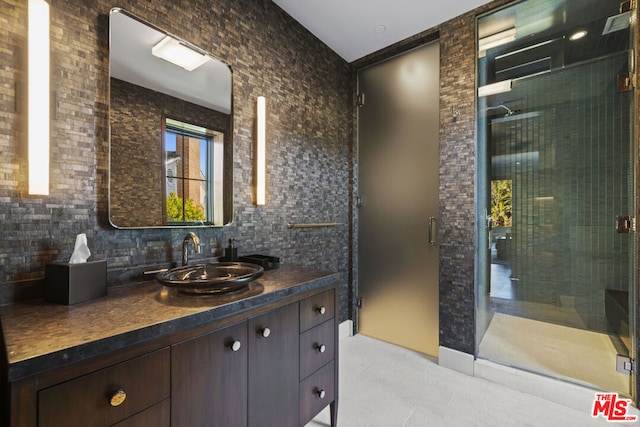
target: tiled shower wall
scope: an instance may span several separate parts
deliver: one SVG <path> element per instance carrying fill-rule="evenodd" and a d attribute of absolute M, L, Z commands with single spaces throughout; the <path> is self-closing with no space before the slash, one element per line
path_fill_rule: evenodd
<path fill-rule="evenodd" d="M 518 113 L 505 122 L 492 125 L 492 144 L 502 146 L 501 154 L 521 155 L 524 151 L 538 155 L 538 162 L 511 167 L 509 174 L 513 181 L 513 250 L 509 257 L 513 278 L 512 285 L 516 299 L 541 304 L 534 314 L 536 320 L 555 321 L 545 318 L 545 306 L 562 306 L 575 309 L 579 316 L 571 322 L 571 326 L 602 332 L 607 332 L 605 313 L 605 290 L 629 290 L 629 252 L 632 236 L 616 233 L 613 226 L 616 215 L 629 215 L 633 210 L 632 196 L 628 183 L 633 181 L 632 155 L 629 148 L 632 92 L 617 92 L 615 75 L 627 67 L 628 55 L 624 52 L 578 66 L 517 82 L 509 96 L 521 102 L 516 106 L 527 118 L 518 120 Z"/>
<path fill-rule="evenodd" d="M 26 194 L 25 95 L 27 2 L 20 0 L 0 0 L 0 174 L 0 303 L 39 294 L 45 262 L 69 258 L 77 233 L 86 233 L 94 258 L 107 259 L 110 270 L 150 266 L 179 260 L 181 241 L 188 229 L 162 230 L 115 230 L 108 223 L 108 13 L 112 7 L 120 7 L 207 50 L 233 68 L 234 128 L 234 222 L 226 228 L 196 230 L 204 245 L 202 257 L 208 257 L 229 238 L 236 238 L 240 253 L 252 252 L 279 256 L 282 263 L 306 265 L 340 272 L 342 321 L 348 316 L 349 214 L 351 155 L 351 79 L 348 65 L 269 0 L 259 0 L 116 1 L 51 0 L 52 89 L 56 106 L 51 125 L 51 196 L 34 198 Z M 267 205 L 259 208 L 252 204 L 252 162 L 250 158 L 256 98 L 260 94 L 267 98 Z M 345 224 L 335 228 L 288 230 L 287 222 L 336 222 Z"/>

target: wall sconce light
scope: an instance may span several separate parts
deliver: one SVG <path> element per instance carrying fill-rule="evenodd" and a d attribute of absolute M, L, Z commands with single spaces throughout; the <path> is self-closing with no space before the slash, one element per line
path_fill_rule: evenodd
<path fill-rule="evenodd" d="M 255 201 L 256 205 L 264 205 L 266 197 L 265 193 L 266 182 L 265 184 L 266 174 L 266 150 L 265 146 L 266 142 L 266 101 L 264 96 L 258 96 L 257 101 L 256 146 L 256 199 Z"/>
<path fill-rule="evenodd" d="M 28 135 L 28 174 L 29 178 L 28 193 L 32 195 L 49 195 L 49 189 L 50 96 L 50 55 L 49 4 L 43 0 L 28 0 L 28 91 L 27 97 L 28 121 L 27 129 Z"/>
<path fill-rule="evenodd" d="M 176 39 L 170 36 L 166 36 L 152 48 L 152 54 L 157 57 L 167 61 L 173 64 L 181 67 L 188 71 L 192 71 L 209 61 L 210 57 L 197 51 Z"/>

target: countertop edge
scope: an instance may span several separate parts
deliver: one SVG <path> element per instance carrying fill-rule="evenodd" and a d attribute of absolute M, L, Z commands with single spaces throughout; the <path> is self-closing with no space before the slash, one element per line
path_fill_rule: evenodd
<path fill-rule="evenodd" d="M 337 283 L 339 279 L 339 274 L 335 272 L 323 272 L 325 275 L 266 293 L 263 293 L 226 304 L 140 328 L 105 338 L 96 340 L 11 363 L 7 361 L 7 368 L 6 372 L 9 382 L 15 382 L 51 370 L 63 367 L 122 349 L 176 333 L 180 331 L 196 327 L 213 322 L 290 297 Z"/>

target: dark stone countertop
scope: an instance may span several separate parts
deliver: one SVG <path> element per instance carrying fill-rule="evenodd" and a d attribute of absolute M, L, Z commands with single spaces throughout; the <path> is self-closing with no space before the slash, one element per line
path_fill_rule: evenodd
<path fill-rule="evenodd" d="M 249 288 L 231 295 L 203 296 L 184 296 L 162 286 L 155 280 L 138 284 L 109 287 L 107 296 L 71 306 L 57 305 L 40 301 L 23 302 L 0 307 L 0 320 L 7 357 L 7 372 L 9 381 L 15 381 L 32 375 L 178 331 L 220 319 L 226 316 L 276 301 L 283 298 L 329 285 L 337 281 L 339 274 L 310 268 L 283 265 L 278 269 L 265 271 L 263 276 L 250 284 Z"/>

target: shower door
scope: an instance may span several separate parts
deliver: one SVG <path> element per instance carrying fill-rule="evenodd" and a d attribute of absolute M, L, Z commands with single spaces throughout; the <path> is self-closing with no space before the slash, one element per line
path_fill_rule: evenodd
<path fill-rule="evenodd" d="M 478 140 L 478 235 L 483 236 L 477 260 L 477 352 L 479 357 L 594 388 L 634 396 L 634 378 L 630 372 L 617 372 L 618 355 L 635 359 L 635 297 L 636 249 L 633 218 L 636 212 L 634 122 L 634 92 L 628 82 L 633 72 L 633 47 L 629 13 L 616 2 L 596 0 L 526 0 L 478 18 L 478 91 L 477 96 Z"/>
<path fill-rule="evenodd" d="M 359 296 L 363 299 L 358 319 L 360 333 L 434 356 L 438 355 L 439 327 L 437 219 L 438 214 L 439 128 L 439 44 L 434 42 L 358 72 L 359 92 L 365 95 L 358 110 L 359 190 L 362 197 L 358 211 L 359 229 Z"/>

